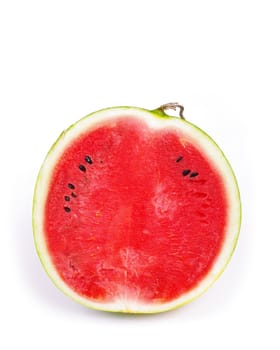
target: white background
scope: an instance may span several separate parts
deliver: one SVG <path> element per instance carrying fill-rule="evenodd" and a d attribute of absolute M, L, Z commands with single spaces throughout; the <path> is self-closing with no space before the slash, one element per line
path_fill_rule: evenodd
<path fill-rule="evenodd" d="M 229 349 L 252 348 L 279 349 L 280 243 L 279 217 L 280 213 L 279 173 L 280 55 L 279 47 L 280 21 L 279 1 L 238 0 L 156 1 L 109 0 L 99 1 L 0 1 L 0 150 L 1 154 L 0 203 L 1 222 L 0 239 L 1 279 L 0 294 L 1 330 L 0 349 L 144 349 Z M 219 144 L 230 160 L 239 181 L 243 205 L 243 223 L 239 242 L 232 260 L 222 276 L 209 291 L 191 304 L 171 312 L 150 316 L 116 315 L 89 310 L 73 302 L 56 289 L 41 267 L 34 248 L 31 224 L 31 210 L 34 183 L 40 166 L 47 151 L 62 130 L 86 114 L 104 107 L 119 105 L 134 105 L 151 109 L 170 101 L 177 101 L 184 105 L 187 118 L 207 131 Z"/>

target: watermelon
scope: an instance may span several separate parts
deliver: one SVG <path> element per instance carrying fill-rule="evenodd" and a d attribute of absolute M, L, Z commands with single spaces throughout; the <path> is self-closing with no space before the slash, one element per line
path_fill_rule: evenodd
<path fill-rule="evenodd" d="M 170 116 L 165 111 L 169 108 L 177 108 L 178 104 L 168 104 L 152 111 L 134 107 L 115 107 L 98 111 L 83 118 L 63 132 L 47 154 L 38 176 L 35 188 L 33 207 L 33 230 L 37 252 L 46 271 L 54 283 L 68 296 L 88 307 L 108 311 L 134 313 L 153 313 L 166 311 L 184 304 L 201 295 L 220 275 L 230 259 L 236 245 L 240 227 L 241 215 L 240 196 L 236 179 L 229 163 L 215 142 L 203 131 L 183 118 L 183 108 L 179 105 L 181 118 Z"/>

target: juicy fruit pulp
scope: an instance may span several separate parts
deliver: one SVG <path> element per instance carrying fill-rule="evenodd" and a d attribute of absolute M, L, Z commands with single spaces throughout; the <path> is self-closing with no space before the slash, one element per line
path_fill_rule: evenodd
<path fill-rule="evenodd" d="M 224 246 L 228 227 L 230 207 L 226 187 L 218 168 L 202 151 L 192 138 L 178 128 L 153 128 L 146 121 L 129 114 L 124 115 L 120 112 L 117 116 L 79 132 L 62 150 L 53 167 L 48 183 L 43 210 L 43 225 L 42 229 L 47 253 L 51 263 L 59 278 L 80 298 L 99 304 L 111 304 L 157 305 L 171 303 L 195 289 L 211 272 Z M 130 311 L 121 308 L 116 311 Z"/>
<path fill-rule="evenodd" d="M 66 150 L 56 168 L 49 191 L 46 207 L 45 226 L 48 247 L 54 263 L 62 278 L 77 292 L 87 297 L 104 301 L 116 298 L 134 297 L 146 301 L 168 301 L 188 291 L 207 273 L 219 251 L 224 235 L 226 212 L 223 186 L 214 169 L 190 143 L 182 144 L 174 131 L 153 132 L 140 121 L 127 118 L 114 121 L 113 125 L 104 126 L 81 136 Z M 198 176 L 191 177 L 195 170 L 199 170 Z M 85 161 L 86 157 L 92 160 L 92 165 Z M 76 188 L 69 189 L 69 182 Z M 179 156 L 184 157 L 178 162 Z M 67 212 L 65 207 L 71 210 Z"/>

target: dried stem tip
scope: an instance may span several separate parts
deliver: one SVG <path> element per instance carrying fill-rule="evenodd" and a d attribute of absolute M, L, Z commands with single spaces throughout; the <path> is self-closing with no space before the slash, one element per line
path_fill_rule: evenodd
<path fill-rule="evenodd" d="M 183 115 L 184 108 L 183 106 L 176 102 L 170 102 L 172 103 L 167 103 L 159 107 L 158 109 L 164 112 L 165 112 L 165 110 L 171 109 L 176 111 L 177 107 L 178 108 L 180 109 L 179 114 L 180 118 L 184 119 L 185 121 L 185 119 Z"/>

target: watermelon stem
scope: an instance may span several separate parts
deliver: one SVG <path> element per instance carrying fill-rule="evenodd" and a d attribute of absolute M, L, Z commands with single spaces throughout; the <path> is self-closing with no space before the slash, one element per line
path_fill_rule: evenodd
<path fill-rule="evenodd" d="M 178 108 L 180 109 L 179 114 L 180 118 L 185 120 L 185 118 L 183 114 L 184 110 L 184 107 L 178 103 L 176 102 L 170 102 L 172 103 L 167 103 L 163 105 L 162 105 L 157 109 L 159 110 L 166 114 L 165 111 L 166 110 L 171 109 L 176 111 L 177 107 Z"/>

